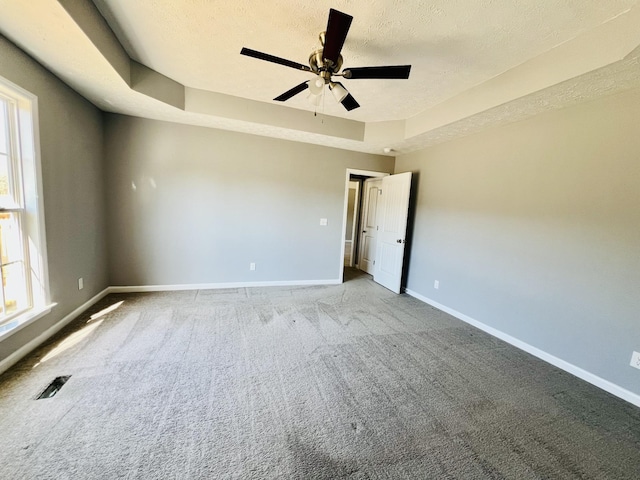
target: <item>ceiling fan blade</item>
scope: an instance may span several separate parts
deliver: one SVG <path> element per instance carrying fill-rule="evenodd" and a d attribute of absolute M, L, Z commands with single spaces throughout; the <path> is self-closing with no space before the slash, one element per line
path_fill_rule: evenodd
<path fill-rule="evenodd" d="M 334 9 L 330 9 L 324 43 L 324 51 L 323 56 L 325 60 L 331 61 L 333 65 L 336 65 L 350 27 L 353 17 L 347 14 L 338 11 Z"/>
<path fill-rule="evenodd" d="M 273 100 L 283 102 L 289 99 L 307 89 L 309 81 L 305 81 L 277 97 Z"/>
<path fill-rule="evenodd" d="M 408 79 L 412 65 L 399 65 L 397 66 L 387 66 L 365 67 L 349 68 L 343 70 L 343 77 L 349 79 Z"/>
<path fill-rule="evenodd" d="M 305 65 L 285 59 L 258 51 L 243 47 L 240 53 L 243 55 L 274 63 L 282 65 L 302 71 L 311 72 L 311 68 L 309 66 Z"/>
<path fill-rule="evenodd" d="M 347 111 L 351 111 L 352 110 L 361 107 L 351 94 L 348 94 L 341 102 L 344 107 Z"/>

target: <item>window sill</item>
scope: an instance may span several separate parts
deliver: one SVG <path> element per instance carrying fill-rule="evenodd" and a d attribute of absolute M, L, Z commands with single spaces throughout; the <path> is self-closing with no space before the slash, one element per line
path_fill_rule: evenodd
<path fill-rule="evenodd" d="M 16 333 L 27 326 L 50 313 L 52 308 L 57 304 L 53 303 L 48 305 L 39 307 L 33 308 L 11 320 L 6 324 L 0 327 L 0 342 L 5 339 Z"/>

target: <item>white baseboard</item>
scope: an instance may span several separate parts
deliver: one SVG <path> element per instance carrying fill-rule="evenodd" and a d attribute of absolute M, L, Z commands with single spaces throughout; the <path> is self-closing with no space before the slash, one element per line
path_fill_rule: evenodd
<path fill-rule="evenodd" d="M 291 286 L 337 285 L 342 283 L 340 279 L 331 279 L 327 280 L 305 280 L 283 281 L 267 281 L 245 282 L 212 283 L 200 284 L 153 285 L 133 286 L 112 286 L 108 288 L 108 293 L 130 293 L 151 292 L 192 290 L 222 289 L 253 287 Z"/>
<path fill-rule="evenodd" d="M 474 326 L 483 331 L 543 360 L 559 368 L 632 404 L 640 407 L 640 395 L 634 393 L 596 375 L 518 339 L 474 319 L 460 312 L 439 303 L 416 292 L 409 289 L 404 289 L 407 294 L 430 305 L 455 317 L 464 322 Z"/>
<path fill-rule="evenodd" d="M 58 332 L 72 321 L 76 319 L 80 314 L 106 296 L 110 292 L 108 287 L 71 312 L 47 330 L 11 354 L 0 362 L 0 374 L 2 374 Z"/>

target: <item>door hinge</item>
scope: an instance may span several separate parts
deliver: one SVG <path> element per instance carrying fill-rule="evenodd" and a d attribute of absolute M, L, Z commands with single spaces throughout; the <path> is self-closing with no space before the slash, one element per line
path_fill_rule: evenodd
<path fill-rule="evenodd" d="M 376 261 L 374 259 L 373 261 L 373 265 L 375 265 Z"/>
<path fill-rule="evenodd" d="M 379 189 L 379 195 L 382 195 L 383 193 L 382 189 Z"/>

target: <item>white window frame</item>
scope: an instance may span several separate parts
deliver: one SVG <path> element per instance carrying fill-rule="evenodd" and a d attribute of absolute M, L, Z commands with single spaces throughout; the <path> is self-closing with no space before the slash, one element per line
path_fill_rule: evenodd
<path fill-rule="evenodd" d="M 15 206 L 22 214 L 21 231 L 25 249 L 25 262 L 27 266 L 27 281 L 31 306 L 27 309 L 0 320 L 0 341 L 50 312 L 52 306 L 50 297 L 43 197 L 38 112 L 38 100 L 36 96 L 4 78 L 0 77 L 0 95 L 11 104 L 15 110 L 12 136 L 18 143 L 11 147 L 21 166 L 21 178 L 17 179 L 23 204 Z M 3 211 L 12 212 L 13 208 L 7 208 Z M 14 178 L 17 172 L 13 172 Z"/>

